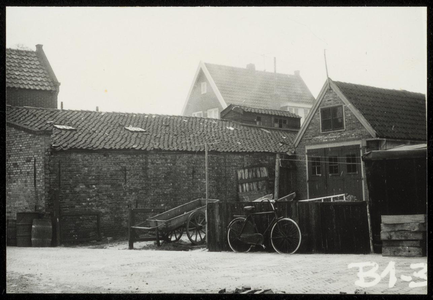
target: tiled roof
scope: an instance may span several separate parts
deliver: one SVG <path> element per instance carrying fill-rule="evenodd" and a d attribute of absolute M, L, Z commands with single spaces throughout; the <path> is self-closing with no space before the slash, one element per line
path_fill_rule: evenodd
<path fill-rule="evenodd" d="M 56 90 L 56 86 L 55 83 L 49 74 L 46 67 L 39 59 L 35 51 L 20 50 L 14 49 L 6 49 L 6 86 L 12 88 L 32 89 L 39 90 Z"/>
<path fill-rule="evenodd" d="M 205 118 L 146 114 L 83 111 L 7 106 L 7 123 L 16 126 L 20 126 L 29 130 L 40 131 L 52 130 L 52 147 L 57 150 L 80 149 L 96 150 L 109 149 L 160 150 L 179 151 L 204 151 L 206 142 L 211 151 L 224 152 L 260 152 L 283 153 L 293 149 L 293 141 L 297 132 L 290 132 L 246 126 L 230 121 Z M 53 125 L 66 125 L 74 128 L 76 130 L 62 130 Z M 125 127 L 133 128 L 142 128 L 144 132 L 126 129 Z"/>
<path fill-rule="evenodd" d="M 400 90 L 392 90 L 342 82 L 333 81 L 345 96 L 363 115 L 377 133 L 378 137 L 384 138 L 403 139 L 426 140 L 426 99 L 424 94 L 411 92 Z"/>
<path fill-rule="evenodd" d="M 287 117 L 296 118 L 301 118 L 300 116 L 295 114 L 288 111 L 276 110 L 271 109 L 257 108 L 239 105 L 235 105 L 231 104 L 223 111 L 228 110 L 230 110 L 236 107 L 240 108 L 241 109 L 246 112 L 247 112 L 270 115 Z"/>
<path fill-rule="evenodd" d="M 311 93 L 300 76 L 276 73 L 276 77 L 274 73 L 220 65 L 204 63 L 222 96 L 227 104 L 244 105 L 259 108 L 263 108 L 280 109 L 280 106 L 289 101 L 306 103 L 312 105 L 315 100 Z M 278 101 L 273 101 L 272 97 L 274 90 L 275 76 L 277 80 L 276 88 L 277 86 Z"/>

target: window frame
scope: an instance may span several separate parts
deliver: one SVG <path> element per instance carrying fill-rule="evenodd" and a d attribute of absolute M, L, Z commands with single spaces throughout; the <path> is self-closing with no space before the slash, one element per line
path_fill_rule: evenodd
<path fill-rule="evenodd" d="M 333 156 L 328 156 L 328 172 L 329 176 L 336 176 L 340 175 L 339 164 L 338 160 L 338 156 L 336 155 L 331 155 Z M 331 172 L 331 168 L 336 168 L 336 172 Z"/>
<path fill-rule="evenodd" d="M 207 112 L 207 116 L 208 118 L 219 119 L 219 112 L 218 108 L 211 108 L 213 109 L 208 109 Z M 211 113 L 215 113 L 215 116 L 217 117 L 210 117 L 209 115 L 210 111 Z"/>
<path fill-rule="evenodd" d="M 274 117 L 273 120 L 273 127 L 276 128 L 289 128 L 288 120 L 284 118 L 282 118 Z M 278 127 L 275 126 L 275 124 L 278 124 Z M 286 126 L 283 126 L 284 125 Z"/>
<path fill-rule="evenodd" d="M 206 81 L 202 82 L 201 83 L 201 94 L 206 94 L 207 92 L 207 85 Z"/>
<path fill-rule="evenodd" d="M 203 117 L 203 111 L 196 111 L 198 112 L 193 112 L 192 115 L 192 117 Z"/>
<path fill-rule="evenodd" d="M 358 156 L 355 154 L 357 153 L 350 153 L 345 155 L 346 169 L 346 173 L 349 174 L 357 174 L 359 173 L 358 169 Z M 349 167 L 354 167 L 355 169 L 355 171 L 349 171 Z M 349 162 L 348 160 L 350 157 L 351 161 Z"/>
<path fill-rule="evenodd" d="M 321 107 L 320 110 L 320 125 L 321 133 L 333 132 L 338 131 L 344 131 L 345 129 L 345 116 L 344 105 L 336 105 L 334 106 Z M 341 107 L 342 113 L 342 128 L 339 128 L 335 129 L 333 124 L 333 120 L 338 118 L 334 118 L 332 109 L 334 109 L 338 108 Z M 329 129 L 324 130 L 323 127 L 323 122 L 329 120 L 331 121 L 331 128 Z M 328 119 L 324 119 L 323 116 L 323 111 L 329 109 L 330 111 L 330 118 Z"/>
<path fill-rule="evenodd" d="M 318 156 L 312 156 L 310 157 L 311 165 L 311 172 L 312 176 L 316 176 L 318 177 L 322 176 L 322 171 L 321 158 Z M 320 172 L 317 172 L 318 171 Z"/>

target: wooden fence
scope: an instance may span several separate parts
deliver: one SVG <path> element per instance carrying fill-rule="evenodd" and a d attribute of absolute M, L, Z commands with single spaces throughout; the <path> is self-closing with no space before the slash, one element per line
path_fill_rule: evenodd
<path fill-rule="evenodd" d="M 275 204 L 278 210 L 279 215 L 291 218 L 298 223 L 302 233 L 302 241 L 298 253 L 349 253 L 358 254 L 370 252 L 366 204 L 365 202 L 327 202 L 311 203 L 307 202 L 301 203 L 295 202 L 280 202 Z M 227 227 L 234 215 L 244 214 L 243 207 L 249 205 L 255 206 L 255 211 L 271 211 L 269 203 L 263 202 L 259 203 L 249 202 L 220 202 L 208 204 L 208 247 L 209 251 L 231 251 L 227 242 Z M 260 231 L 265 230 L 274 215 L 270 214 L 266 215 L 254 216 Z M 269 241 L 265 240 L 265 245 L 270 249 Z"/>

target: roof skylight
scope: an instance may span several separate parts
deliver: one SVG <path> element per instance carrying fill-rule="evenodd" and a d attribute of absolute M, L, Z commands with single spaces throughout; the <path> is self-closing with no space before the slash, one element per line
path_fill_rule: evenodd
<path fill-rule="evenodd" d="M 132 132 L 146 132 L 146 130 L 142 128 L 138 127 L 130 126 L 124 128 Z"/>

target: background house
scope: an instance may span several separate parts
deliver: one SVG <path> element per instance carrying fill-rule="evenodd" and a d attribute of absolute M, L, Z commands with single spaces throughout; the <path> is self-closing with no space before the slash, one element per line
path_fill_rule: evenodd
<path fill-rule="evenodd" d="M 259 126 L 270 128 L 278 128 L 284 130 L 293 130 L 297 132 L 300 127 L 300 121 L 301 117 L 295 114 L 288 111 L 275 110 L 243 106 L 231 104 L 220 113 L 221 119 L 231 120 L 250 125 Z"/>
<path fill-rule="evenodd" d="M 221 111 L 231 104 L 257 108 L 289 111 L 304 118 L 306 117 L 315 100 L 308 88 L 300 76 L 299 70 L 293 75 L 282 74 L 255 70 L 255 66 L 251 63 L 245 68 L 240 68 L 206 63 L 200 62 L 182 111 L 182 115 L 187 116 L 195 116 L 213 118 L 219 118 Z"/>
<path fill-rule="evenodd" d="M 37 44 L 36 51 L 19 50 L 15 49 L 6 49 L 6 103 L 11 105 L 53 108 L 57 108 L 57 100 L 60 84 L 57 79 L 43 50 L 42 45 Z"/>
<path fill-rule="evenodd" d="M 296 132 L 258 128 L 244 125 L 232 121 L 190 117 L 125 113 L 110 113 L 7 106 L 6 145 L 6 216 L 14 219 L 17 212 L 41 210 L 52 212 L 60 218 L 61 240 L 93 238 L 96 233 L 96 220 L 85 213 L 96 212 L 101 214 L 100 224 L 102 236 L 113 236 L 126 234 L 128 208 L 170 208 L 200 197 L 205 197 L 205 144 L 209 145 L 209 197 L 227 201 L 244 200 L 274 192 L 274 184 L 276 152 L 284 155 L 291 151 Z M 286 169 L 288 173 L 281 172 L 279 195 L 285 195 L 291 191 L 294 179 L 290 163 L 282 163 L 282 169 Z M 79 214 L 74 216 L 66 215 L 72 213 Z"/>
<path fill-rule="evenodd" d="M 359 200 L 368 200 L 368 192 L 365 180 L 365 170 L 360 158 L 368 151 L 389 149 L 404 144 L 413 144 L 426 142 L 426 99 L 424 94 L 378 88 L 329 80 L 324 85 L 310 114 L 301 128 L 295 142 L 297 158 L 297 192 L 301 198 L 311 198 L 335 194 L 346 193 L 354 196 Z"/>

